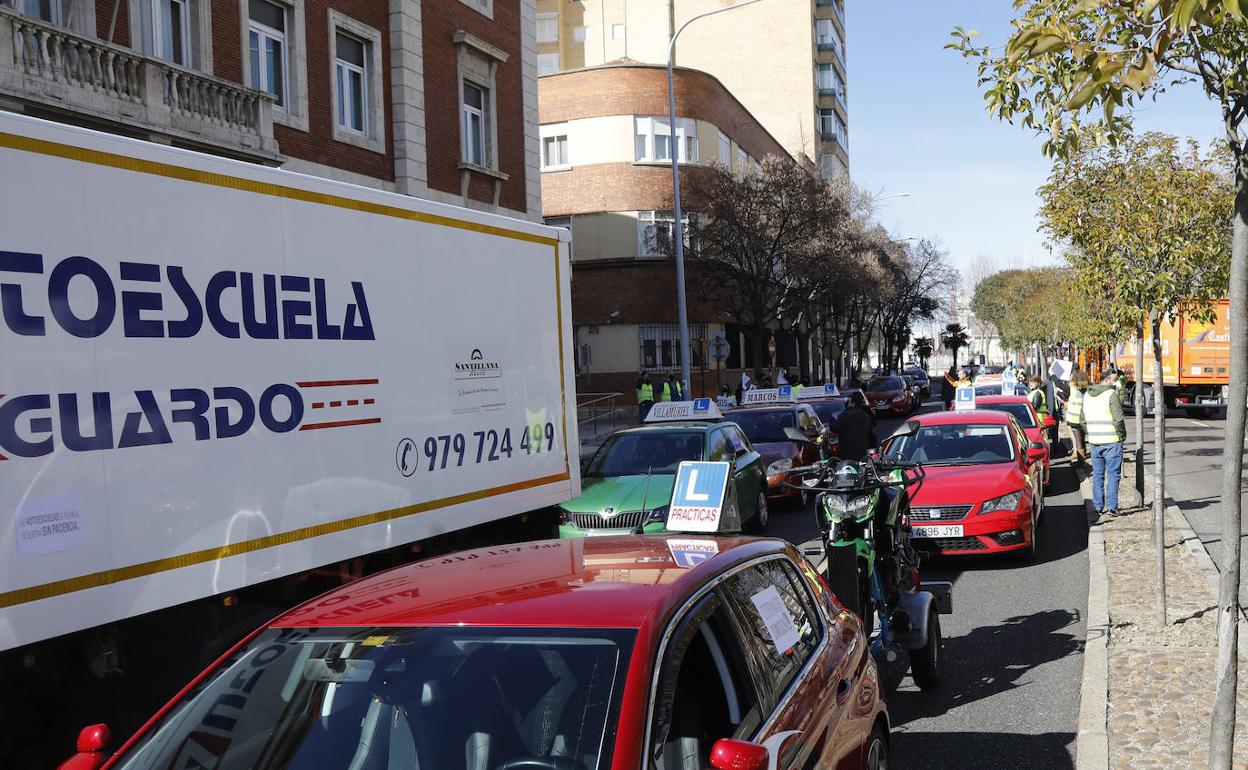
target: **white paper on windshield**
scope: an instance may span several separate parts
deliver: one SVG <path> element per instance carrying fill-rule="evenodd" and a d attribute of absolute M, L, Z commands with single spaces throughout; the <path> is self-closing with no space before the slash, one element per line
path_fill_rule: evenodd
<path fill-rule="evenodd" d="M 986 426 L 972 427 L 967 428 L 966 437 L 974 437 L 997 436 L 1002 435 L 1002 428 L 995 426 Z"/>
<path fill-rule="evenodd" d="M 751 600 L 757 609 L 777 652 L 782 654 L 796 645 L 800 639 L 799 631 L 787 607 L 775 586 L 771 586 L 751 596 Z"/>

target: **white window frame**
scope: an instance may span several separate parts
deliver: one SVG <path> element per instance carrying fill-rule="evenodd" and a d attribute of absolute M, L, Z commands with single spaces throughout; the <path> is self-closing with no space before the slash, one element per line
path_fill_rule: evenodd
<path fill-rule="evenodd" d="M 833 21 L 829 18 L 827 19 L 816 19 L 814 28 L 815 42 L 817 46 L 835 47 L 836 43 L 836 33 Z M 826 30 L 827 34 L 823 34 Z"/>
<path fill-rule="evenodd" d="M 27 8 L 27 4 L 30 0 L 10 0 L 6 2 L 0 3 L 0 7 L 10 7 L 19 14 L 29 18 L 58 26 L 65 26 L 66 9 L 63 0 L 48 0 L 51 19 L 43 19 L 39 13 L 31 14 Z M 32 0 L 35 4 L 39 4 L 40 0 Z"/>
<path fill-rule="evenodd" d="M 583 26 L 577 26 L 572 29 L 572 38 L 574 43 L 582 43 L 580 44 L 586 43 L 587 27 Z"/>
<path fill-rule="evenodd" d="M 668 137 L 667 145 L 670 153 L 673 144 L 671 127 L 666 116 L 634 116 L 634 161 L 641 162 L 671 163 L 670 155 L 666 157 L 658 157 L 656 137 Z M 697 163 L 698 157 L 697 126 L 693 118 L 676 118 L 675 144 L 679 163 Z"/>
<path fill-rule="evenodd" d="M 666 226 L 668 242 L 674 237 L 675 229 L 674 212 L 669 210 L 637 211 L 638 228 L 637 233 L 637 255 L 639 259 L 662 259 L 671 256 L 662 248 L 657 227 L 660 223 Z M 690 224 L 697 221 L 697 215 L 689 212 L 682 212 L 683 233 L 686 249 L 691 247 Z"/>
<path fill-rule="evenodd" d="M 612 40 L 622 41 L 626 39 L 626 26 L 620 23 L 612 24 Z"/>
<path fill-rule="evenodd" d="M 569 133 L 567 122 L 557 124 L 547 124 L 539 127 L 539 131 L 541 154 L 541 171 L 559 171 L 571 169 Z M 564 144 L 564 157 L 562 163 L 548 163 L 548 155 L 547 150 L 548 140 L 556 140 L 562 136 Z"/>
<path fill-rule="evenodd" d="M 331 99 L 331 123 L 334 140 L 364 148 L 381 154 L 385 153 L 385 126 L 382 77 L 381 32 L 333 9 L 328 9 L 328 58 Z M 338 122 L 340 95 L 338 85 L 338 69 L 340 63 L 349 69 L 357 69 L 351 62 L 342 62 L 337 58 L 336 37 L 339 31 L 364 43 L 363 91 L 364 129 L 363 134 Z"/>
<path fill-rule="evenodd" d="M 816 115 L 817 132 L 821 138 L 828 138 L 836 135 L 836 118 L 835 109 L 830 108 L 817 108 Z M 825 121 L 828 127 L 825 131 Z"/>
<path fill-rule="evenodd" d="M 748 154 L 744 148 L 738 146 L 736 156 L 736 170 L 738 173 L 743 175 L 747 173 L 749 169 L 749 158 Z"/>
<path fill-rule="evenodd" d="M 290 61 L 289 48 L 285 32 L 271 27 L 255 20 L 250 20 L 249 25 L 246 52 L 249 86 L 274 96 L 273 108 L 283 111 L 290 100 L 289 80 Z M 280 102 L 273 90 L 273 84 L 269 83 L 268 69 L 265 65 L 266 61 L 267 46 L 268 42 L 274 42 L 280 47 L 281 71 L 279 90 L 281 97 Z M 257 72 L 251 72 L 251 38 L 253 34 L 257 36 L 258 48 L 257 55 L 259 66 Z M 283 14 L 288 13 L 283 5 Z"/>
<path fill-rule="evenodd" d="M 732 160 L 732 143 L 729 137 L 721 131 L 718 134 L 718 154 L 717 158 L 719 163 L 727 168 L 731 168 Z"/>
<path fill-rule="evenodd" d="M 459 0 L 465 5 L 492 20 L 494 17 L 493 0 Z"/>
<path fill-rule="evenodd" d="M 305 132 L 309 130 L 308 121 L 307 56 L 305 13 L 305 0 L 266 0 L 285 9 L 285 60 L 286 99 L 284 105 L 275 105 L 272 111 L 273 121 Z M 240 2 L 240 28 L 242 49 L 245 53 L 243 70 L 244 86 L 258 90 L 262 90 L 255 82 L 249 63 L 250 30 L 252 25 L 250 15 L 249 2 Z M 336 110 L 333 117 L 336 122 Z"/>
<path fill-rule="evenodd" d="M 821 92 L 835 93 L 837 89 L 838 75 L 834 66 L 830 63 L 816 63 L 815 68 L 815 80 L 817 89 Z M 826 73 L 827 77 L 821 77 Z"/>
<path fill-rule="evenodd" d="M 471 81 L 464 81 L 461 87 L 460 117 L 461 143 L 461 161 L 479 167 L 489 167 L 489 116 L 490 92 L 488 88 Z M 470 125 L 474 118 L 480 135 L 480 157 L 472 157 L 473 143 L 469 141 Z M 480 93 L 480 107 L 469 105 L 467 99 L 467 91 L 470 87 Z"/>
<path fill-rule="evenodd" d="M 335 53 L 334 87 L 338 98 L 335 113 L 336 129 L 367 137 L 370 127 L 368 108 L 369 90 L 368 83 L 368 42 L 335 29 L 334 43 Z M 357 64 L 338 57 L 337 51 L 338 37 L 345 37 L 360 43 L 362 64 Z M 358 95 L 352 84 L 358 82 Z M 359 97 L 347 100 L 349 90 L 351 97 Z M 359 115 L 355 114 L 357 100 Z M 359 127 L 354 126 L 357 117 Z M 349 76 L 358 75 L 358 80 Z"/>
<path fill-rule="evenodd" d="M 559 40 L 559 13 L 536 13 L 536 42 L 540 44 L 543 43 L 557 43 Z"/>
<path fill-rule="evenodd" d="M 537 56 L 537 73 L 538 77 L 558 73 L 560 69 L 560 54 L 556 52 L 540 53 Z M 550 65 L 553 60 L 553 66 Z"/>
<path fill-rule="evenodd" d="M 451 36 L 456 49 L 458 116 L 457 130 L 460 146 L 461 195 L 466 205 L 471 173 L 482 173 L 494 179 L 496 195 L 501 191 L 500 183 L 509 179 L 500 169 L 497 116 L 497 68 L 508 60 L 509 54 L 484 40 L 464 30 L 457 30 Z M 467 160 L 467 145 L 464 140 L 464 87 L 465 83 L 484 90 L 484 163 L 478 164 Z"/>

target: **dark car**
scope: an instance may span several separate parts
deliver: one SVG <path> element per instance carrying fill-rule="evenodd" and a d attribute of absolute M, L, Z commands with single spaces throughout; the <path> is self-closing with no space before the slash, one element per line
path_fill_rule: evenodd
<path fill-rule="evenodd" d="M 888 376 L 874 377 L 865 384 L 864 389 L 869 407 L 876 412 L 903 416 L 909 414 L 914 408 L 913 395 L 901 376 Z"/>
<path fill-rule="evenodd" d="M 805 499 L 805 494 L 787 486 L 792 468 L 811 465 L 821 459 L 820 439 L 826 440 L 827 428 L 808 403 L 788 403 L 765 406 L 748 406 L 731 410 L 725 414 L 725 419 L 739 425 L 753 446 L 762 456 L 767 475 L 768 497 L 774 499 Z"/>
<path fill-rule="evenodd" d="M 931 381 L 929 375 L 921 367 L 910 367 L 905 369 L 904 373 L 912 378 L 919 387 L 921 397 L 925 398 L 931 396 Z"/>

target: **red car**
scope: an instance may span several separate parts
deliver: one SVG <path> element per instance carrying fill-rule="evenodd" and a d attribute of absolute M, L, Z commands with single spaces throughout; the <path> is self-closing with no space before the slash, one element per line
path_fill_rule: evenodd
<path fill-rule="evenodd" d="M 881 413 L 904 416 L 914 411 L 917 406 L 914 401 L 913 393 L 901 376 L 879 376 L 870 379 L 863 388 L 869 407 L 877 413 Z"/>
<path fill-rule="evenodd" d="M 821 459 L 820 440 L 832 444 L 828 430 L 808 403 L 788 403 L 775 405 L 739 407 L 726 413 L 725 420 L 736 423 L 761 455 L 767 476 L 767 497 L 772 500 L 806 501 L 807 494 L 788 485 L 791 468 L 813 465 Z"/>
<path fill-rule="evenodd" d="M 193 681 L 109 758 L 105 726 L 88 726 L 79 738 L 79 751 L 61 769 L 211 767 L 218 770 L 344 768 L 367 770 L 563 770 L 872 768 L 886 766 L 889 727 L 877 668 L 858 620 L 841 607 L 794 546 L 779 540 L 674 536 L 622 536 L 526 543 L 473 550 L 410 564 L 341 587 L 278 617 L 246 638 Z"/>
<path fill-rule="evenodd" d="M 1044 444 L 1046 450 L 1044 461 L 1043 485 L 1047 489 L 1050 480 L 1051 458 L 1052 447 L 1049 440 L 1050 430 L 1056 426 L 1056 421 L 1051 414 L 1046 414 L 1042 421 L 1026 396 L 1013 395 L 1015 396 L 976 396 L 976 408 L 1009 413 L 1016 418 L 1030 441 Z"/>
<path fill-rule="evenodd" d="M 883 444 L 882 455 L 887 459 L 921 463 L 927 475 L 910 494 L 911 543 L 918 549 L 935 554 L 979 554 L 1018 552 L 1034 557 L 1038 544 L 1038 527 L 1044 507 L 1043 480 L 1047 445 L 1030 441 L 1013 415 L 987 409 L 924 414 L 908 421 Z"/>

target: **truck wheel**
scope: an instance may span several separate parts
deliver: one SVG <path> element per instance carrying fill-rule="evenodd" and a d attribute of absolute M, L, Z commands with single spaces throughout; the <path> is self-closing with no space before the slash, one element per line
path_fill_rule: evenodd
<path fill-rule="evenodd" d="M 931 690 L 939 685 L 939 659 L 942 642 L 939 617 L 934 607 L 928 610 L 927 629 L 927 643 L 922 649 L 912 651 L 911 656 L 910 671 L 915 684 L 922 690 Z"/>

